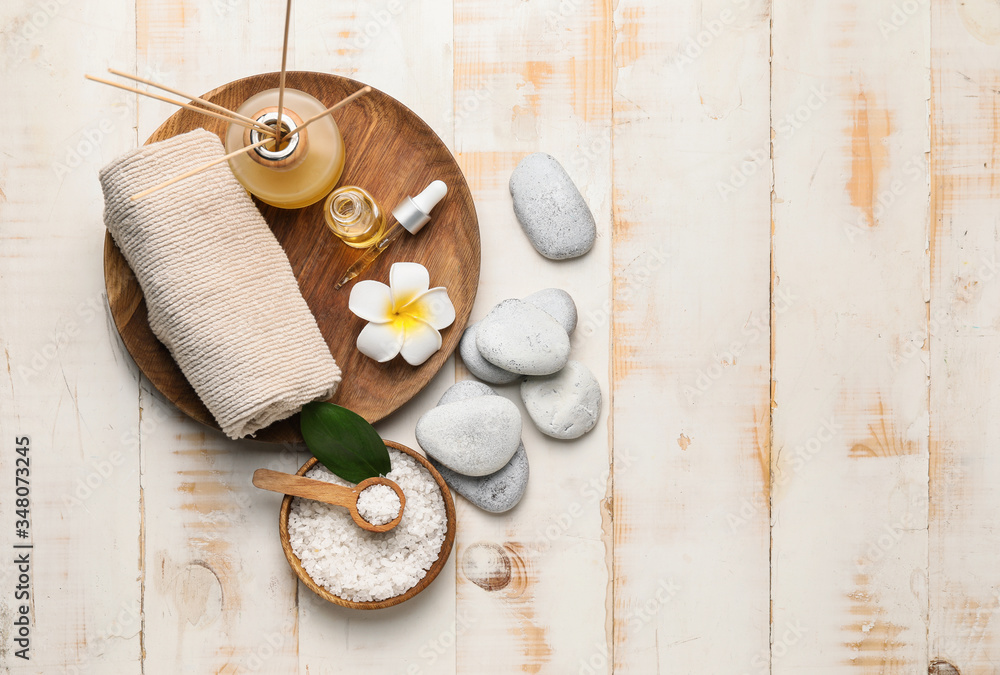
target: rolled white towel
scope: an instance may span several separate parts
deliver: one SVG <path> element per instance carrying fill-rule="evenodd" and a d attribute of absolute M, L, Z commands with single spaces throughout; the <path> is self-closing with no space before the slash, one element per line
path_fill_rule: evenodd
<path fill-rule="evenodd" d="M 305 403 L 334 395 L 342 375 L 295 280 L 288 258 L 244 188 L 239 184 L 225 162 L 133 202 L 132 195 L 225 154 L 218 136 L 201 129 L 142 147 L 118 157 L 99 173 L 105 197 L 105 223 L 132 269 L 145 295 L 151 329 L 168 350 L 223 431 L 231 438 L 241 438 L 299 411 Z"/>

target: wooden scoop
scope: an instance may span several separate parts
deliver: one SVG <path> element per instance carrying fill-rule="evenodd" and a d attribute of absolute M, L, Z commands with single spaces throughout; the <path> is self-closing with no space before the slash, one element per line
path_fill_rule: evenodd
<path fill-rule="evenodd" d="M 383 477 L 368 478 L 352 488 L 333 484 L 301 476 L 288 474 L 262 468 L 255 471 L 252 482 L 256 487 L 288 495 L 310 499 L 346 508 L 357 525 L 362 528 L 374 532 L 385 532 L 395 527 L 401 521 L 405 505 L 405 497 L 400 487 L 393 481 Z M 382 525 L 376 525 L 365 520 L 358 511 L 357 506 L 358 497 L 363 490 L 374 485 L 385 485 L 393 489 L 400 501 L 400 510 L 396 517 L 391 521 Z"/>

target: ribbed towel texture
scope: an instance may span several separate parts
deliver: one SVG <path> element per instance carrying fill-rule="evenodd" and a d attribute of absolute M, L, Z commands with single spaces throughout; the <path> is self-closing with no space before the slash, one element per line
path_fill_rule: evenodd
<path fill-rule="evenodd" d="M 132 195 L 225 154 L 217 135 L 201 129 L 122 154 L 99 173 L 105 199 L 105 223 L 145 292 L 151 330 L 168 349 L 194 389 L 229 438 L 241 438 L 299 411 L 305 403 L 333 395 L 342 376 L 300 291 L 286 255 L 253 202 L 225 162 L 133 202 Z"/>

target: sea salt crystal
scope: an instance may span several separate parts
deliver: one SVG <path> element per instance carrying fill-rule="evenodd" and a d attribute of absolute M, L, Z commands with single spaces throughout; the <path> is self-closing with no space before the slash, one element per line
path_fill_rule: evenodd
<path fill-rule="evenodd" d="M 384 525 L 394 520 L 399 513 L 401 505 L 400 499 L 394 490 L 386 485 L 377 484 L 366 488 L 359 495 L 357 501 L 357 508 L 359 513 L 364 520 L 374 525 Z"/>
<path fill-rule="evenodd" d="M 289 538 L 292 549 L 311 578 L 334 595 L 355 602 L 381 601 L 402 594 L 420 582 L 437 559 L 447 531 L 447 519 L 442 493 L 433 476 L 416 460 L 402 452 L 389 448 L 392 470 L 385 476 L 398 484 L 407 498 L 402 518 L 396 528 L 379 534 L 360 528 L 343 508 L 307 499 L 293 498 L 289 516 Z M 339 485 L 351 486 L 319 464 L 306 473 L 307 477 Z"/>

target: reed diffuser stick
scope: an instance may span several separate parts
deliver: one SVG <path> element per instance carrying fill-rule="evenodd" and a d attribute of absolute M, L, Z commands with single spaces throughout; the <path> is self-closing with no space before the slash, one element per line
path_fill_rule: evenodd
<path fill-rule="evenodd" d="M 199 97 L 190 95 L 173 88 L 155 82 L 117 69 L 109 68 L 110 73 L 166 91 L 190 100 L 229 116 L 242 120 L 255 126 L 258 130 L 266 133 L 273 136 L 276 132 L 270 127 L 260 123 L 249 117 L 240 114 L 225 107 Z"/>
<path fill-rule="evenodd" d="M 312 123 L 322 118 L 363 95 L 371 92 L 372 88 L 368 85 L 350 95 L 329 108 L 309 118 L 288 134 L 286 138 L 296 134 Z"/>
<path fill-rule="evenodd" d="M 156 99 L 211 117 L 243 126 L 248 127 L 253 126 L 238 119 L 195 106 L 189 104 L 123 84 L 97 77 L 88 74 L 84 76 L 90 80 Z M 268 142 L 274 139 L 268 138 Z"/>
<path fill-rule="evenodd" d="M 194 175 L 215 165 L 258 147 L 267 143 L 274 143 L 277 148 L 278 138 L 267 138 L 263 140 L 240 149 L 176 176 L 160 184 L 133 195 L 131 199 L 135 201 L 186 178 Z M 320 119 L 372 90 L 370 86 L 365 86 L 324 111 L 309 118 L 289 134 L 286 138 L 294 135 L 316 120 Z M 199 108 L 192 108 L 201 112 L 210 112 Z M 86 76 L 90 79 L 103 81 L 99 79 Z M 108 82 L 116 87 L 115 83 Z"/>
<path fill-rule="evenodd" d="M 287 0 L 282 52 L 281 70 L 280 75 L 277 112 L 277 120 L 275 125 L 276 133 L 276 148 L 281 148 L 282 132 L 282 128 L 283 100 L 285 87 L 288 41 L 292 0 Z"/>
<path fill-rule="evenodd" d="M 218 158 L 200 166 L 173 177 L 162 183 L 142 191 L 132 196 L 131 200 L 135 201 L 166 187 L 230 159 L 267 143 L 271 143 L 275 142 L 275 138 L 267 138 L 265 139 Z"/>

